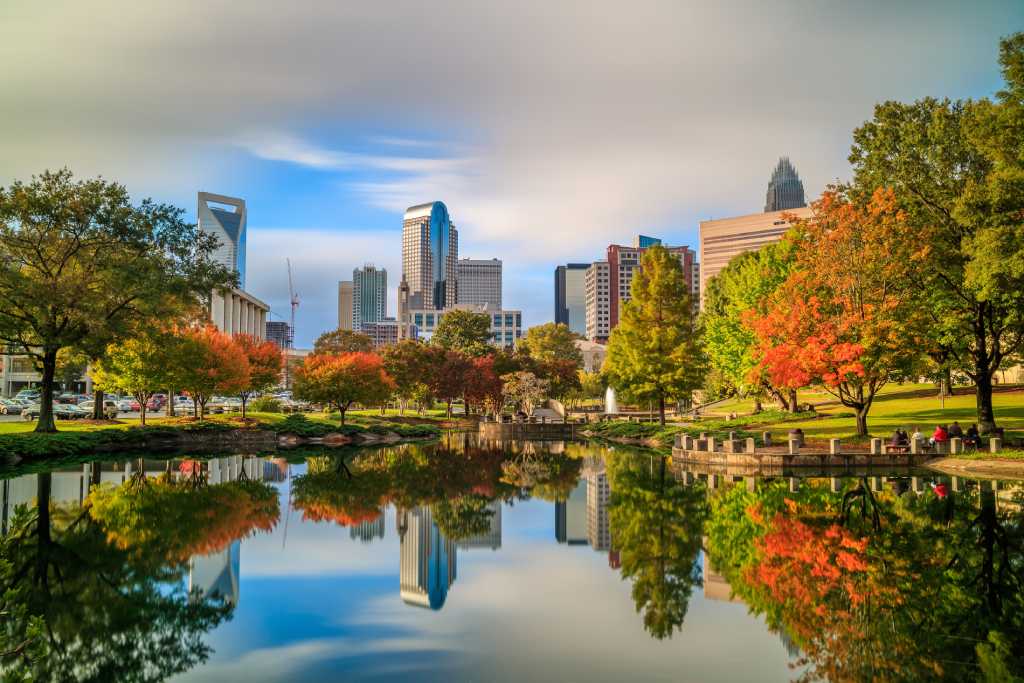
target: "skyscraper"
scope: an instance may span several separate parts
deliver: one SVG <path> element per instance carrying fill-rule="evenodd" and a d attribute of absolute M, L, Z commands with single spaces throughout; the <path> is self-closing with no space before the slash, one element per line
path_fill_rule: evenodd
<path fill-rule="evenodd" d="M 766 196 L 765 213 L 803 207 L 806 205 L 803 185 L 796 170 L 787 157 L 781 157 L 774 170 L 768 185 Z"/>
<path fill-rule="evenodd" d="M 608 307 L 608 334 L 619 322 L 623 304 L 631 299 L 631 285 L 634 274 L 638 271 L 642 257 L 648 247 L 609 245 L 607 249 L 609 302 Z M 684 273 L 684 278 L 690 290 L 691 300 L 696 312 L 699 292 L 693 289 L 694 278 L 693 274 L 696 263 L 696 253 L 686 246 L 672 247 L 664 247 L 679 260 Z M 642 239 L 649 240 L 655 239 L 647 237 Z"/>
<path fill-rule="evenodd" d="M 442 535 L 433 519 L 430 506 L 421 506 L 408 510 L 398 510 L 397 521 L 400 540 L 400 596 L 406 604 L 438 610 L 443 607 L 448 591 L 456 578 L 456 545 Z"/>
<path fill-rule="evenodd" d="M 199 191 L 197 216 L 199 229 L 204 232 L 215 235 L 221 244 L 213 255 L 215 260 L 238 273 L 240 289 L 244 290 L 246 269 L 246 205 L 243 199 Z M 232 206 L 233 210 L 225 209 Z"/>
<path fill-rule="evenodd" d="M 376 323 L 384 320 L 386 316 L 387 274 L 385 269 L 378 269 L 372 264 L 367 264 L 360 268 L 353 269 L 352 286 L 353 290 L 352 309 L 352 330 L 361 331 L 363 323 Z"/>
<path fill-rule="evenodd" d="M 471 304 L 484 306 L 488 310 L 502 310 L 502 261 L 496 258 L 484 260 L 470 259 L 459 259 L 457 266 L 457 304 Z"/>
<path fill-rule="evenodd" d="M 554 321 L 568 326 L 571 331 L 584 336 L 587 334 L 586 317 L 586 273 L 591 264 L 584 263 L 571 263 L 555 267 L 555 302 Z"/>
<path fill-rule="evenodd" d="M 266 339 L 275 343 L 279 348 L 284 349 L 289 347 L 291 339 L 289 322 L 281 321 L 267 321 L 265 326 L 266 330 Z"/>
<path fill-rule="evenodd" d="M 408 282 L 410 289 L 410 307 L 414 309 L 433 309 L 438 310 L 455 305 L 458 301 L 457 288 L 458 236 L 456 227 L 450 220 L 447 208 L 441 201 L 412 206 L 406 210 L 403 221 L 402 254 L 402 275 Z"/>
<path fill-rule="evenodd" d="M 586 336 L 589 341 L 601 343 L 606 343 L 610 334 L 609 321 L 609 265 L 607 261 L 600 261 L 592 263 L 585 273 L 585 286 L 586 306 L 585 310 L 586 328 Z"/>
<path fill-rule="evenodd" d="M 353 318 L 354 294 L 352 281 L 339 281 L 338 286 L 338 329 L 345 330 L 352 330 L 353 322 Z"/>

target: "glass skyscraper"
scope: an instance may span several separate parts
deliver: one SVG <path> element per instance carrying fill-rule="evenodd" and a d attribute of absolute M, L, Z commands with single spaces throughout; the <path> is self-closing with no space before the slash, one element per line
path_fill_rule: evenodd
<path fill-rule="evenodd" d="M 765 213 L 797 208 L 806 206 L 803 184 L 796 170 L 787 157 L 781 157 L 778 162 L 769 181 L 766 197 Z"/>
<path fill-rule="evenodd" d="M 216 236 L 220 244 L 214 255 L 215 260 L 238 273 L 239 279 L 239 288 L 244 290 L 246 269 L 246 205 L 243 199 L 199 191 L 197 217 L 200 230 Z"/>
<path fill-rule="evenodd" d="M 402 274 L 410 287 L 410 307 L 416 309 L 443 309 L 457 304 L 458 233 L 455 224 L 451 222 L 446 206 L 440 201 L 410 207 L 406 210 L 403 221 L 402 262 Z"/>
<path fill-rule="evenodd" d="M 572 332 L 585 336 L 587 331 L 586 318 L 586 273 L 591 264 L 585 263 L 571 263 L 555 267 L 555 300 L 554 321 L 568 326 Z"/>

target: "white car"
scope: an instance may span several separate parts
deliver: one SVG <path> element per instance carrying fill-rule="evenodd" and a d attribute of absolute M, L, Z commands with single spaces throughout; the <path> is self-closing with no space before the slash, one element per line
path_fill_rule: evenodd
<path fill-rule="evenodd" d="M 133 399 L 126 397 L 114 399 L 113 400 L 119 412 L 131 412 L 132 410 Z"/>

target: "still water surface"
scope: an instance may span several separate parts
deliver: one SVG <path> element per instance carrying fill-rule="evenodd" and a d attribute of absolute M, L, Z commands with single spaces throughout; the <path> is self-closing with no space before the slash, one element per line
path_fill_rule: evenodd
<path fill-rule="evenodd" d="M 840 680 L 965 680 L 1020 663 L 1024 612 L 1019 485 L 930 476 L 738 479 L 681 472 L 650 452 L 582 444 L 477 444 L 465 435 L 450 435 L 438 444 L 296 454 L 286 459 L 236 456 L 198 460 L 114 460 L 74 464 L 31 473 L 10 472 L 2 482 L 4 622 L 0 643 L 6 673 L 32 673 L 39 680 L 319 681 L 332 680 L 788 681 L 805 675 Z M 49 499 L 46 515 L 35 502 Z"/>

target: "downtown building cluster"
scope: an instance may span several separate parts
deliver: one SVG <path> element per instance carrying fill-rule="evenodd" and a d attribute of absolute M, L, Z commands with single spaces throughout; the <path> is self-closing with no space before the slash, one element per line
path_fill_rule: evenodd
<path fill-rule="evenodd" d="M 388 289 L 387 271 L 368 264 L 354 270 L 352 279 L 338 282 L 338 328 L 367 334 L 376 346 L 391 344 L 406 338 L 429 338 L 447 312 L 465 310 L 488 315 L 491 325 L 492 344 L 511 347 L 522 335 L 522 311 L 504 309 L 502 301 L 502 260 L 459 258 L 459 232 L 443 202 L 437 201 L 409 207 L 403 217 L 401 243 L 401 280 L 398 286 L 396 316 L 389 318 L 387 303 Z"/>
<path fill-rule="evenodd" d="M 790 226 L 783 215 L 809 216 L 811 210 L 805 206 L 803 184 L 788 158 L 782 157 L 775 167 L 768 185 L 764 213 L 700 222 L 699 255 L 687 246 L 663 246 L 680 261 L 695 314 L 702 308 L 709 280 L 724 268 L 733 257 L 781 239 Z M 588 345 L 605 344 L 619 321 L 623 306 L 631 297 L 631 285 L 645 251 L 662 240 L 639 234 L 629 246 L 608 244 L 604 259 L 588 263 L 572 263 L 556 266 L 554 274 L 554 321 L 566 325 L 586 340 Z"/>

